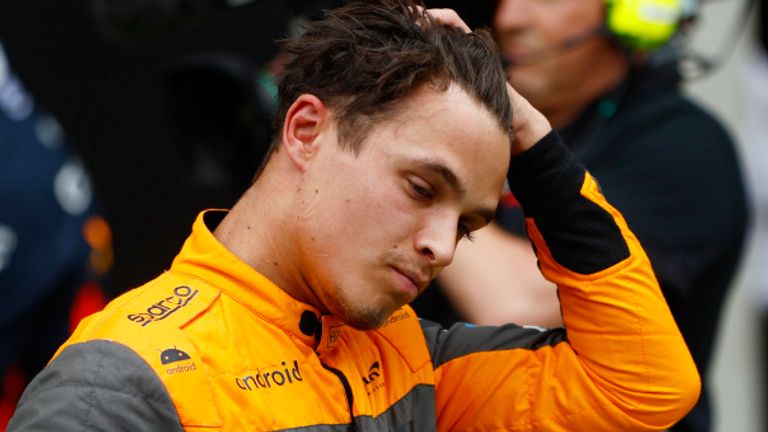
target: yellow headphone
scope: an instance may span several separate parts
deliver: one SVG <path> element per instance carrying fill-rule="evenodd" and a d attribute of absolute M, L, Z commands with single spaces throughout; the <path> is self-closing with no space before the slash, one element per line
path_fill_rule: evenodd
<path fill-rule="evenodd" d="M 613 35 L 624 45 L 634 50 L 645 51 L 661 46 L 673 36 L 682 17 L 684 8 L 683 0 L 606 0 L 606 26 L 609 32 Z"/>

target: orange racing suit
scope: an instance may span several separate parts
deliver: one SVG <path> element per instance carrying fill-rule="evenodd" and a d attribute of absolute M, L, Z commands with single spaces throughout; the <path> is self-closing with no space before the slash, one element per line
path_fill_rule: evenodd
<path fill-rule="evenodd" d="M 86 319 L 47 367 L 26 390 L 8 430 L 319 431 L 428 431 L 432 430 L 523 431 L 618 431 L 661 430 L 673 424 L 689 410 L 698 396 L 699 378 L 689 353 L 660 292 L 646 256 L 619 213 L 605 202 L 594 179 L 576 162 L 553 131 L 535 147 L 512 160 L 508 182 L 526 210 L 528 229 L 544 275 L 559 286 L 565 329 L 541 329 L 516 326 L 482 327 L 460 324 L 447 329 L 419 320 L 407 305 L 393 314 L 381 328 L 363 332 L 296 300 L 223 247 L 211 233 L 222 212 L 204 212 L 196 220 L 193 231 L 170 270 L 149 283 L 114 300 L 105 310 Z"/>

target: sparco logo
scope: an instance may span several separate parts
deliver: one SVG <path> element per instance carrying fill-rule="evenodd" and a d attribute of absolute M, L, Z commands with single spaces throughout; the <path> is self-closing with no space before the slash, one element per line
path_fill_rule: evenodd
<path fill-rule="evenodd" d="M 277 369 L 266 372 L 259 372 L 241 377 L 235 378 L 236 385 L 241 389 L 247 391 L 252 391 L 263 388 L 270 388 L 274 386 L 281 386 L 296 383 L 294 382 L 303 381 L 302 375 L 297 361 L 294 360 L 292 369 L 285 362 L 281 362 L 282 369 Z"/>
<path fill-rule="evenodd" d="M 163 320 L 181 308 L 187 305 L 197 294 L 199 290 L 194 290 L 188 286 L 179 286 L 173 289 L 174 295 L 164 298 L 148 307 L 146 312 L 137 313 L 128 315 L 127 318 L 131 321 L 138 323 L 143 327 L 148 325 L 153 322 Z"/>

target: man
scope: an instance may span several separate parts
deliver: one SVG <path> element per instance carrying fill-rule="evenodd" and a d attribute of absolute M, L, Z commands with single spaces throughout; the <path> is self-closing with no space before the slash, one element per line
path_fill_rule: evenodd
<path fill-rule="evenodd" d="M 680 95 L 675 63 L 654 66 L 642 61 L 647 44 L 638 43 L 639 35 L 629 39 L 611 26 L 617 20 L 616 9 L 631 4 L 641 7 L 674 7 L 674 1 L 644 1 L 565 0 L 553 2 L 533 0 L 511 0 L 498 2 L 493 22 L 499 43 L 510 64 L 511 83 L 559 129 L 566 143 L 598 181 L 607 198 L 622 212 L 648 253 L 664 294 L 698 365 L 701 375 L 708 371 L 717 326 L 725 294 L 735 272 L 744 237 L 747 218 L 744 189 L 733 143 L 717 121 Z M 510 322 L 554 327 L 563 324 L 556 286 L 542 279 L 529 243 L 524 237 L 523 212 L 510 195 L 502 201 L 496 224 L 478 233 L 475 242 L 460 246 L 455 262 L 440 278 L 440 284 L 468 320 L 482 324 Z M 676 430 L 709 431 L 707 400 L 704 396 L 695 410 Z"/>
<path fill-rule="evenodd" d="M 645 255 L 619 214 L 603 200 L 594 181 L 564 148 L 544 117 L 507 86 L 496 48 L 488 33 L 469 33 L 455 14 L 444 10 L 427 12 L 411 1 L 360 2 L 330 12 L 286 48 L 291 57 L 281 78 L 275 145 L 250 189 L 230 212 L 204 211 L 196 221 L 191 236 L 167 273 L 118 299 L 83 324 L 26 391 L 8 430 L 368 430 L 660 430 L 678 420 L 696 401 L 700 379 L 656 283 Z M 568 331 L 458 325 L 448 330 L 417 318 L 408 305 L 438 272 L 451 262 L 457 242 L 490 221 L 507 172 L 510 184 L 534 217 L 530 227 L 546 275 L 561 284 Z"/>

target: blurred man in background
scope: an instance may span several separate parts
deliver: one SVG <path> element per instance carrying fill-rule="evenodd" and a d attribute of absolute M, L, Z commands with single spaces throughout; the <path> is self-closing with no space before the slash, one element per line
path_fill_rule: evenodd
<path fill-rule="evenodd" d="M 275 103 L 269 89 L 275 86 L 266 70 L 279 50 L 275 40 L 289 36 L 295 19 L 314 16 L 322 8 L 341 2 L 337 0 L 312 0 L 300 1 L 266 0 L 233 2 L 216 0 L 94 0 L 77 2 L 9 0 L 0 2 L 0 36 L 15 70 L 38 103 L 56 116 L 99 188 L 107 193 L 99 195 L 114 234 L 115 263 L 110 273 L 110 298 L 163 272 L 187 234 L 186 224 L 203 207 L 229 208 L 247 187 L 271 140 L 271 114 Z"/>
<path fill-rule="evenodd" d="M 677 59 L 669 43 L 680 22 L 693 15 L 696 4 L 671 0 L 609 1 L 601 0 L 498 0 L 492 20 L 496 36 L 509 63 L 510 82 L 560 130 L 568 145 L 599 182 L 603 192 L 625 216 L 649 254 L 659 282 L 703 376 L 707 373 L 722 305 L 739 260 L 747 222 L 747 206 L 735 145 L 718 121 L 680 94 Z M 465 320 L 483 324 L 515 323 L 548 326 L 563 325 L 556 286 L 540 277 L 533 250 L 524 235 L 524 214 L 513 195 L 506 194 L 497 213 L 496 223 L 477 233 L 475 241 L 458 248 L 455 261 L 438 280 Z M 678 431 L 710 431 L 711 414 L 705 392 L 696 408 L 673 430 Z M 452 318 L 438 307 L 440 299 L 424 298 L 417 304 L 419 312 L 434 319 Z"/>

